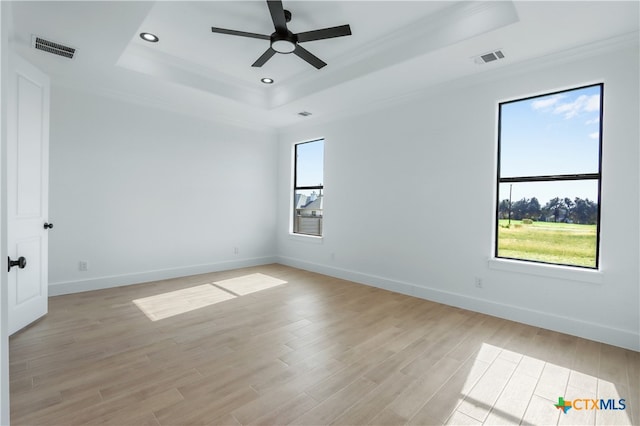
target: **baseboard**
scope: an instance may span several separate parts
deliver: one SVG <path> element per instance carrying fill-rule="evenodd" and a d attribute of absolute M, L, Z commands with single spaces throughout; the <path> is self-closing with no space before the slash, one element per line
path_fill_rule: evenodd
<path fill-rule="evenodd" d="M 276 263 L 277 257 L 267 256 L 262 257 L 195 265 L 183 267 L 149 271 L 137 273 L 100 277 L 83 280 L 49 283 L 49 296 L 54 296 L 116 287 L 153 281 L 175 278 L 220 271 Z"/>
<path fill-rule="evenodd" d="M 507 304 L 499 303 L 484 299 L 453 293 L 378 276 L 340 268 L 333 267 L 288 257 L 278 256 L 276 261 L 281 264 L 359 283 L 436 302 L 513 321 L 547 329 L 636 351 L 640 351 L 640 336 L 631 331 L 604 326 L 600 324 L 583 321 L 568 317 Z"/>

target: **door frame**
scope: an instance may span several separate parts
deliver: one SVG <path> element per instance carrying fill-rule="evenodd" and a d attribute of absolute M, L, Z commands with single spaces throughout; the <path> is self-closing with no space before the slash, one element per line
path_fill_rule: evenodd
<path fill-rule="evenodd" d="M 8 319 L 7 315 L 8 305 L 8 278 L 6 270 L 7 266 L 7 199 L 6 172 L 7 134 L 6 130 L 7 118 L 6 109 L 7 103 L 6 98 L 8 85 L 7 84 L 9 54 L 8 50 L 9 46 L 8 41 L 11 11 L 9 2 L 0 2 L 0 100 L 0 209 L 0 424 L 9 425 L 10 417 L 9 382 Z"/>

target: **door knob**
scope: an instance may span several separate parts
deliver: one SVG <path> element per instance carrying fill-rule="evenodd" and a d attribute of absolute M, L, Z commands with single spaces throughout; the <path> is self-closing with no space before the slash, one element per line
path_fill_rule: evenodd
<path fill-rule="evenodd" d="M 10 271 L 13 266 L 18 266 L 20 270 L 21 269 L 25 269 L 27 262 L 25 257 L 22 256 L 17 259 L 19 260 L 11 260 L 9 256 L 8 259 L 8 271 Z"/>
<path fill-rule="evenodd" d="M 44 226 L 45 231 L 47 229 L 49 229 L 53 228 L 53 224 L 51 223 L 45 223 Z"/>

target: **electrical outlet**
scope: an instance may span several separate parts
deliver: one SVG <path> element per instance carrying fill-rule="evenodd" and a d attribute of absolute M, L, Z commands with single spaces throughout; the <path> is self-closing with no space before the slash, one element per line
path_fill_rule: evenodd
<path fill-rule="evenodd" d="M 78 262 L 78 270 L 82 272 L 88 271 L 88 262 L 86 261 L 82 261 L 82 260 Z"/>
<path fill-rule="evenodd" d="M 330 260 L 333 261 L 335 260 L 335 252 L 331 252 L 330 256 Z"/>
<path fill-rule="evenodd" d="M 479 277 L 475 277 L 474 283 L 475 281 L 475 287 L 480 288 L 480 289 L 483 288 L 483 283 L 481 278 Z"/>
<path fill-rule="evenodd" d="M 237 255 L 239 254 L 239 249 L 238 247 L 234 247 L 234 254 Z"/>

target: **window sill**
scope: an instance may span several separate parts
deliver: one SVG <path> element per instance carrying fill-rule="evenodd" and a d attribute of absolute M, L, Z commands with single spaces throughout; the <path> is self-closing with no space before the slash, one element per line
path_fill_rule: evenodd
<path fill-rule="evenodd" d="M 323 238 L 322 236 L 318 236 L 302 234 L 292 233 L 290 231 L 289 235 L 289 239 L 291 240 L 315 244 L 323 244 Z"/>
<path fill-rule="evenodd" d="M 592 270 L 575 267 L 534 263 L 516 260 L 495 258 L 488 259 L 488 265 L 490 269 L 541 276 L 552 278 L 582 282 L 597 284 L 603 284 L 603 275 L 601 270 Z"/>

